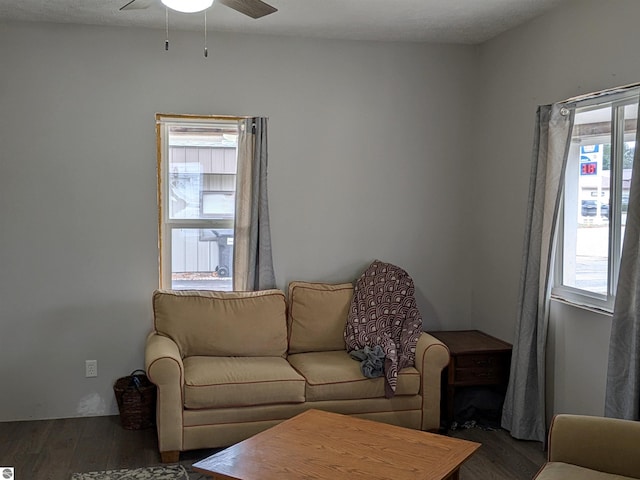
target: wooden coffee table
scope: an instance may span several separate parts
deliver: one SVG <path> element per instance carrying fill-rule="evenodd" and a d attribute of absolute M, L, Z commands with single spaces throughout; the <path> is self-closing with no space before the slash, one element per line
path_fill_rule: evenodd
<path fill-rule="evenodd" d="M 480 444 L 450 437 L 317 410 L 309 410 L 194 464 L 194 470 L 220 480 L 298 480 L 302 479 L 351 480 L 458 480 L 460 465 L 473 454 Z"/>

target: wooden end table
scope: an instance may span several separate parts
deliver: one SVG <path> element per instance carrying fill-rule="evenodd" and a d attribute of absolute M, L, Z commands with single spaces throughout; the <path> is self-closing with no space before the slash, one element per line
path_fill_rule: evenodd
<path fill-rule="evenodd" d="M 475 386 L 497 386 L 506 387 L 509 377 L 512 349 L 512 345 L 478 330 L 460 330 L 458 331 L 438 331 L 427 332 L 441 341 L 450 349 L 450 360 L 449 365 L 443 373 L 443 379 L 446 375 L 446 384 L 443 380 L 443 401 L 446 406 L 446 419 L 449 424 L 454 420 L 454 399 L 456 389 L 460 387 Z"/>
<path fill-rule="evenodd" d="M 459 480 L 459 467 L 480 447 L 479 443 L 318 410 L 309 410 L 194 464 L 194 470 L 219 480 L 295 480 L 303 479 L 350 480 Z"/>

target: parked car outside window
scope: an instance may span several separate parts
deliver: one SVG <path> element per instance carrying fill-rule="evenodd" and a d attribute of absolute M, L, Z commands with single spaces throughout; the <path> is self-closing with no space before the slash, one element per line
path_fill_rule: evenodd
<path fill-rule="evenodd" d="M 598 202 L 595 200 L 582 200 L 581 207 L 581 215 L 585 217 L 589 217 L 596 216 L 597 212 Z M 609 218 L 609 205 L 607 204 L 600 203 L 600 213 L 603 218 Z"/>

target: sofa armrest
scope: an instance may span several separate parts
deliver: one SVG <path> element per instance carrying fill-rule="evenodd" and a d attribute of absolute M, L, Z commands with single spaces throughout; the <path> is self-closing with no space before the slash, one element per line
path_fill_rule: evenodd
<path fill-rule="evenodd" d="M 422 396 L 422 421 L 421 430 L 437 431 L 440 427 L 441 382 L 442 371 L 449 363 L 449 351 L 444 343 L 424 331 L 417 341 L 415 366 L 420 373 L 421 381 L 420 393 Z"/>
<path fill-rule="evenodd" d="M 183 408 L 184 365 L 177 344 L 168 337 L 153 332 L 147 337 L 145 352 L 145 364 L 148 377 L 157 387 L 156 423 L 157 427 L 159 447 L 160 452 L 182 451 Z"/>
<path fill-rule="evenodd" d="M 638 445 L 640 441 L 640 422 L 602 417 L 579 415 L 559 414 L 554 417 L 550 428 L 548 458 L 550 462 L 560 462 L 567 463 L 598 471 L 635 478 L 640 478 L 640 455 L 638 455 Z"/>

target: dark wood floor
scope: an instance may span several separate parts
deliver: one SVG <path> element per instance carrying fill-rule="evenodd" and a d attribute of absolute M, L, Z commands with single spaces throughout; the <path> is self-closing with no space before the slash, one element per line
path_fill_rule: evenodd
<path fill-rule="evenodd" d="M 448 433 L 452 436 L 477 442 L 483 444 L 478 450 L 461 468 L 461 480 L 531 480 L 546 461 L 546 453 L 543 449 L 543 445 L 539 442 L 521 441 L 513 439 L 506 430 L 485 430 L 478 428 L 463 429 Z"/>
<path fill-rule="evenodd" d="M 72 473 L 127 468 L 133 468 L 159 464 L 155 429 L 135 431 L 121 429 L 118 416 L 0 423 L 0 466 L 11 466 L 15 468 L 16 478 L 22 480 L 69 480 Z M 546 458 L 541 443 L 516 441 L 503 430 L 490 431 L 474 428 L 448 433 L 453 436 L 478 442 L 483 444 L 474 456 L 462 466 L 461 480 L 531 480 Z M 182 453 L 180 461 L 188 470 L 192 463 L 213 453 L 213 449 Z M 205 479 L 197 474 L 192 474 L 191 480 Z"/>

